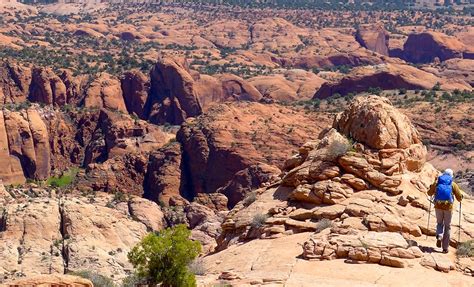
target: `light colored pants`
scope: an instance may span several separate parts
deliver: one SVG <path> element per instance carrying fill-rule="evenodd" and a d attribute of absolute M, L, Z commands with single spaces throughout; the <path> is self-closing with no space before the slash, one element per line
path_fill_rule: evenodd
<path fill-rule="evenodd" d="M 449 246 L 450 238 L 450 232 L 452 215 L 452 211 L 450 210 L 435 209 L 437 221 L 436 235 L 438 236 L 441 235 L 443 239 L 442 240 L 442 246 L 443 250 L 447 250 Z"/>

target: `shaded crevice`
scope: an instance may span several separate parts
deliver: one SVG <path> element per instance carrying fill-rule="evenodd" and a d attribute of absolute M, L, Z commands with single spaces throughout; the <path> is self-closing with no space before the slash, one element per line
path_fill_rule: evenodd
<path fill-rule="evenodd" d="M 3 232 L 7 230 L 7 225 L 8 213 L 6 209 L 6 208 L 2 210 L 0 209 L 1 212 L 0 217 L 0 232 Z"/>
<path fill-rule="evenodd" d="M 59 225 L 61 237 L 62 237 L 61 243 L 61 253 L 63 261 L 64 270 L 64 274 L 67 274 L 69 270 L 68 267 L 69 263 L 68 250 L 68 245 L 66 241 L 69 237 L 67 234 L 66 227 L 65 217 L 64 204 L 60 199 L 59 201 L 59 202 L 60 224 L 61 225 Z"/>

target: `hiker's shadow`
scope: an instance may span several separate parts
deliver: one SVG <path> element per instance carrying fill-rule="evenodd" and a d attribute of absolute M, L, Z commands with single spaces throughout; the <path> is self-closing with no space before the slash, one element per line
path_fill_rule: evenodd
<path fill-rule="evenodd" d="M 418 246 L 420 250 L 424 253 L 442 253 L 442 252 L 433 247 L 429 246 L 426 246 L 420 245 Z"/>
<path fill-rule="evenodd" d="M 418 244 L 419 243 L 413 240 L 408 240 L 408 242 L 410 245 L 411 246 L 416 246 L 424 253 L 441 253 L 441 251 L 440 251 L 435 248 L 431 246 L 426 246 Z"/>

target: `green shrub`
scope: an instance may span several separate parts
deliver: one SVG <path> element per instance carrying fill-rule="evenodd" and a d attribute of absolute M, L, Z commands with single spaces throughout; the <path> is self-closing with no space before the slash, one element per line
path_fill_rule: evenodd
<path fill-rule="evenodd" d="M 189 239 L 191 233 L 184 224 L 180 224 L 157 233 L 151 233 L 144 237 L 128 254 L 128 258 L 131 263 L 136 269 L 136 275 L 141 279 L 152 285 L 162 284 L 160 286 L 196 286 L 195 275 L 189 270 L 188 266 L 198 255 L 201 249 L 200 243 Z"/>
<path fill-rule="evenodd" d="M 47 185 L 58 188 L 61 188 L 70 185 L 74 181 L 79 170 L 77 168 L 73 168 L 63 173 L 61 176 L 57 177 L 50 177 L 47 181 Z"/>
<path fill-rule="evenodd" d="M 462 257 L 474 257 L 474 240 L 468 240 L 470 241 L 462 242 L 461 242 L 456 251 L 457 256 Z"/>
<path fill-rule="evenodd" d="M 93 284 L 94 287 L 115 287 L 115 285 L 113 281 L 109 278 L 94 272 L 90 271 L 83 270 L 81 271 L 72 272 L 71 275 L 73 275 L 81 277 L 90 280 Z"/>

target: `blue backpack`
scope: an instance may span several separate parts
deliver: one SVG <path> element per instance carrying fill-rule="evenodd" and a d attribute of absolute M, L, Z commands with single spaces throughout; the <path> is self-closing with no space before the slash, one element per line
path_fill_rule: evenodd
<path fill-rule="evenodd" d="M 453 203 L 454 199 L 452 193 L 452 185 L 453 179 L 450 175 L 446 174 L 442 174 L 438 179 L 438 180 L 435 197 L 434 200 L 440 202 L 446 202 Z"/>

